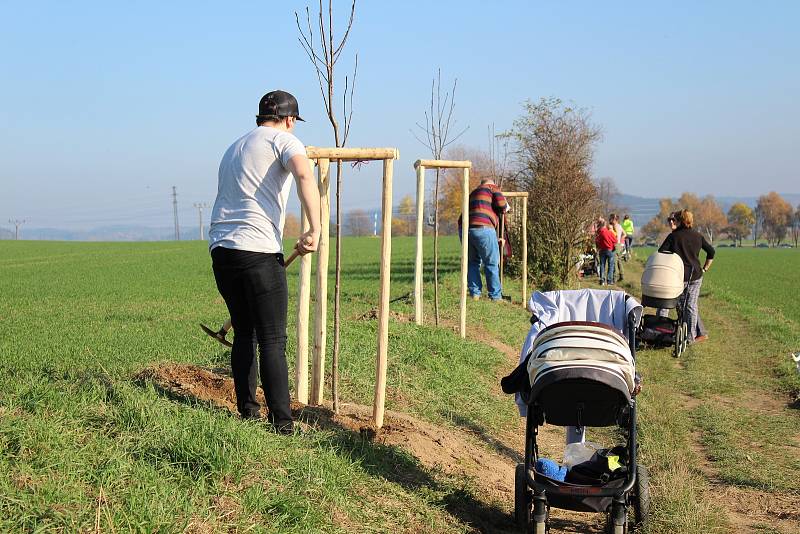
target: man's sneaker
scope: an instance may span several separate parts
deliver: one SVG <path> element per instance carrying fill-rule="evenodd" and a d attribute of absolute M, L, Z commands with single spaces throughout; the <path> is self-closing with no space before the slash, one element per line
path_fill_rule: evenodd
<path fill-rule="evenodd" d="M 701 343 L 708 340 L 708 336 L 706 335 L 702 335 L 695 337 L 693 342 L 696 343 Z"/>
<path fill-rule="evenodd" d="M 272 427 L 276 433 L 283 435 L 291 435 L 295 434 L 296 430 L 298 430 L 301 428 L 299 426 L 295 426 L 293 421 L 289 421 L 289 422 L 276 425 Z"/>
<path fill-rule="evenodd" d="M 472 295 L 471 297 L 473 301 L 477 301 L 480 300 L 480 295 Z"/>
<path fill-rule="evenodd" d="M 260 410 L 247 410 L 240 414 L 241 419 L 247 421 L 256 421 L 261 419 Z"/>

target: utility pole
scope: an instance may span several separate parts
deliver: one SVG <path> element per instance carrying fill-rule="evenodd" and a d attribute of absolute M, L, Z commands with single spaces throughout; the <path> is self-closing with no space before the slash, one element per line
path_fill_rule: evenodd
<path fill-rule="evenodd" d="M 175 240 L 180 241 L 180 235 L 178 217 L 177 197 L 176 186 L 172 187 L 173 204 L 174 218 L 174 222 Z"/>
<path fill-rule="evenodd" d="M 201 203 L 194 203 L 193 206 L 198 209 L 199 217 L 199 233 L 201 242 L 204 238 L 203 225 L 203 209 L 210 207 L 208 203 L 199 202 Z"/>
<path fill-rule="evenodd" d="M 9 223 L 15 225 L 15 240 L 19 240 L 19 230 L 20 226 L 26 222 L 25 220 L 21 220 L 15 219 L 16 220 L 9 219 Z"/>

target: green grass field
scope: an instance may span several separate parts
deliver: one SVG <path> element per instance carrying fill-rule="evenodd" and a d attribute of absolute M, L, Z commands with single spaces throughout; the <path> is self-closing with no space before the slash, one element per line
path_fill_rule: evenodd
<path fill-rule="evenodd" d="M 198 322 L 217 325 L 227 314 L 216 290 L 205 245 L 201 242 L 116 244 L 100 243 L 4 242 L 0 271 L 0 507 L 0 532 L 95 531 L 418 532 L 508 531 L 511 503 L 488 495 L 475 481 L 426 467 L 403 448 L 373 443 L 343 429 L 319 429 L 300 436 L 282 437 L 202 403 L 177 401 L 134 379 L 139 370 L 158 362 L 182 362 L 214 367 L 227 364 L 228 353 L 198 330 Z M 703 305 L 713 340 L 694 349 L 678 363 L 664 349 L 639 354 L 646 387 L 641 398 L 642 456 L 651 469 L 656 499 L 652 532 L 707 532 L 736 530 L 724 503 L 714 502 L 712 476 L 731 487 L 794 495 L 800 492 L 794 443 L 800 434 L 797 412 L 774 403 L 776 392 L 783 396 L 793 383 L 784 357 L 796 334 L 796 251 L 722 251 L 704 288 Z M 410 298 L 392 303 L 387 407 L 455 431 L 483 436 L 488 451 L 522 432 L 511 398 L 501 395 L 496 380 L 514 367 L 507 356 L 476 339 L 461 340 L 452 327 L 458 320 L 458 240 L 444 239 L 442 307 L 444 328 L 432 327 L 431 286 L 426 287 L 426 326 L 418 327 L 406 320 L 414 313 Z M 369 317 L 377 302 L 379 240 L 348 237 L 343 272 L 342 399 L 371 405 L 377 322 Z M 469 301 L 470 331 L 491 334 L 509 347 L 519 347 L 530 325 L 521 305 L 497 304 Z M 393 241 L 392 297 L 407 295 L 413 287 L 413 238 L 398 238 Z M 293 364 L 296 266 L 290 270 L 289 359 Z M 737 282 L 736 276 L 747 269 L 771 274 L 767 289 Z M 758 260 L 763 254 L 795 254 L 766 268 Z M 628 278 L 635 280 L 641 267 L 631 263 Z M 769 465 L 747 460 L 755 450 Z M 510 282 L 507 291 L 519 302 L 518 287 Z M 778 327 L 768 321 L 779 310 Z M 759 410 L 769 400 L 768 417 Z M 745 366 L 757 360 L 756 372 Z M 625 288 L 637 295 L 636 283 Z"/>

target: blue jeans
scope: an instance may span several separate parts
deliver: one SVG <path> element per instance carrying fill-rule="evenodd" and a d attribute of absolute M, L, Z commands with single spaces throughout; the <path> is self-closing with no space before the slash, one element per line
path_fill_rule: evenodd
<path fill-rule="evenodd" d="M 488 295 L 492 299 L 502 299 L 502 293 L 499 274 L 499 248 L 496 231 L 491 227 L 482 227 L 478 228 L 470 228 L 468 236 L 468 269 L 467 274 L 468 290 L 471 296 L 481 296 L 482 284 L 480 267 L 483 263 Z"/>
<path fill-rule="evenodd" d="M 615 254 L 615 250 L 600 250 L 599 254 L 600 262 L 600 283 L 613 284 L 614 282 Z"/>

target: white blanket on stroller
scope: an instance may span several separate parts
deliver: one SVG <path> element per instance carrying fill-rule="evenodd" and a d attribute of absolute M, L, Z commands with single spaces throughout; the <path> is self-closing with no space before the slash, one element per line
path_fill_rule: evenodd
<path fill-rule="evenodd" d="M 566 321 L 588 321 L 599 322 L 611 326 L 627 335 L 627 320 L 629 313 L 634 312 L 634 328 L 638 327 L 643 309 L 639 301 L 622 291 L 590 289 L 566 290 L 544 292 L 535 291 L 529 300 L 528 308 L 538 319 L 531 327 L 521 350 L 519 361 L 522 363 L 530 351 L 538 334 L 547 327 L 553 324 Z M 515 400 L 522 417 L 526 415 L 527 407 L 518 393 Z"/>

